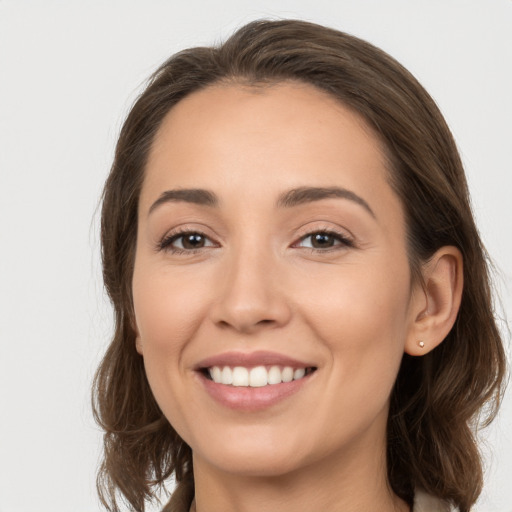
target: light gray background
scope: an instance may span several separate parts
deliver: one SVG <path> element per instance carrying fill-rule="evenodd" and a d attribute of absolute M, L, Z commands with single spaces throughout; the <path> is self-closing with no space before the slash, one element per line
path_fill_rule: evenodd
<path fill-rule="evenodd" d="M 93 488 L 101 438 L 91 416 L 89 391 L 92 375 L 111 333 L 111 312 L 103 294 L 99 261 L 97 201 L 113 155 L 113 146 L 124 116 L 146 77 L 164 58 L 185 47 L 219 41 L 245 22 L 262 17 L 295 17 L 326 24 L 366 39 L 388 51 L 413 72 L 438 102 L 456 137 L 465 162 L 479 225 L 490 253 L 503 273 L 502 297 L 505 310 L 511 311 L 512 256 L 511 179 L 512 149 L 512 0 L 318 0 L 272 1 L 268 0 L 110 1 L 0 0 L 0 512 L 64 512 L 100 510 Z M 482 512 L 512 512 L 512 401 L 509 393 L 497 423 L 486 434 L 487 483 L 478 510 Z"/>

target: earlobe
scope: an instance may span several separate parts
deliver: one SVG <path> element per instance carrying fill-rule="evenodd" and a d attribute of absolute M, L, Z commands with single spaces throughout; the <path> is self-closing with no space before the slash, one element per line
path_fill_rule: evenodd
<path fill-rule="evenodd" d="M 423 286 L 418 284 L 413 300 L 411 313 L 412 317 L 412 324 L 406 341 L 405 352 L 413 356 L 420 356 L 429 352 L 439 345 L 449 333 L 455 322 L 460 307 L 463 285 L 463 261 L 461 253 L 455 246 L 445 246 L 438 250 L 422 268 Z"/>
<path fill-rule="evenodd" d="M 142 341 L 141 338 L 140 333 L 134 318 L 132 318 L 131 325 L 133 330 L 135 334 L 135 347 L 138 354 L 143 355 Z"/>
<path fill-rule="evenodd" d="M 136 336 L 135 343 L 136 351 L 137 351 L 139 355 L 143 355 L 142 341 L 139 335 Z"/>

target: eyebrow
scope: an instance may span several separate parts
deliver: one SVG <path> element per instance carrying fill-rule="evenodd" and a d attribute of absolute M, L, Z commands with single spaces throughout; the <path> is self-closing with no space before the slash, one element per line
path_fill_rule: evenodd
<path fill-rule="evenodd" d="M 212 207 L 217 207 L 219 203 L 217 196 L 213 192 L 203 189 L 176 189 L 172 190 L 168 190 L 163 192 L 160 196 L 151 206 L 149 210 L 148 215 L 152 213 L 157 207 L 165 203 L 174 202 L 183 202 Z"/>
<path fill-rule="evenodd" d="M 347 189 L 339 187 L 299 187 L 286 192 L 279 197 L 276 206 L 281 207 L 288 208 L 324 199 L 333 198 L 337 198 L 346 199 L 354 202 L 363 207 L 374 218 L 376 218 L 375 214 L 367 202 L 362 197 Z"/>
<path fill-rule="evenodd" d="M 276 208 L 289 208 L 329 198 L 339 198 L 351 201 L 361 206 L 374 218 L 376 218 L 375 214 L 367 202 L 358 195 L 347 189 L 339 187 L 307 187 L 305 186 L 292 189 L 281 194 L 276 203 Z M 158 206 L 166 203 L 183 202 L 211 207 L 218 207 L 220 203 L 219 199 L 213 192 L 203 189 L 175 189 L 164 191 L 156 201 L 151 206 L 147 215 L 151 214 Z"/>

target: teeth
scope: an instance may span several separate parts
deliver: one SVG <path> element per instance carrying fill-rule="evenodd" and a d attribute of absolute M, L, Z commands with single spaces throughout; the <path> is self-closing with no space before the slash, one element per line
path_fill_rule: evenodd
<path fill-rule="evenodd" d="M 233 383 L 233 373 L 230 367 L 224 367 L 222 370 L 219 380 L 221 382 L 228 385 Z"/>
<path fill-rule="evenodd" d="M 297 380 L 300 379 L 305 376 L 305 370 L 304 368 L 300 368 L 295 370 L 293 376 L 293 380 Z"/>
<path fill-rule="evenodd" d="M 234 367 L 232 374 L 233 379 L 232 380 L 232 385 L 238 387 L 245 386 L 249 386 L 249 372 L 247 368 L 241 367 Z"/>
<path fill-rule="evenodd" d="M 249 374 L 249 387 L 262 387 L 268 385 L 268 373 L 265 367 L 261 366 L 250 369 Z"/>
<path fill-rule="evenodd" d="M 282 382 L 290 382 L 293 380 L 293 376 L 294 372 L 293 368 L 289 367 L 285 367 L 282 372 Z"/>
<path fill-rule="evenodd" d="M 276 366 L 272 366 L 269 371 L 268 374 L 268 384 L 272 385 L 281 383 L 282 381 L 282 377 L 280 368 Z"/>
<path fill-rule="evenodd" d="M 262 387 L 268 385 L 272 385 L 289 382 L 303 378 L 308 373 L 305 368 L 299 368 L 294 370 L 292 367 L 282 367 L 274 366 L 267 368 L 264 366 L 260 366 L 249 369 L 244 367 L 221 367 L 215 366 L 209 369 L 209 373 L 212 380 L 216 383 L 235 386 L 236 387 Z"/>
<path fill-rule="evenodd" d="M 212 379 L 216 382 L 220 380 L 221 380 L 221 369 L 218 367 L 213 367 L 212 370 Z"/>

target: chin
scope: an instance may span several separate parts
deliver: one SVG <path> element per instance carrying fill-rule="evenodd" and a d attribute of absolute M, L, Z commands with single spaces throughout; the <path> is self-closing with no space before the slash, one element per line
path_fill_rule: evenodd
<path fill-rule="evenodd" d="M 278 477 L 283 476 L 292 472 L 300 467 L 299 461 L 284 457 L 281 457 L 275 454 L 269 454 L 260 450 L 251 453 L 237 454 L 226 454 L 222 457 L 213 457 L 208 461 L 210 465 L 214 466 L 219 470 L 226 473 L 235 474 L 239 476 L 269 478 Z"/>
<path fill-rule="evenodd" d="M 273 477 L 285 475 L 299 468 L 304 463 L 303 454 L 295 443 L 286 443 L 282 438 L 266 439 L 261 436 L 243 436 L 237 435 L 238 439 L 227 436 L 217 442 L 210 438 L 207 446 L 198 446 L 192 449 L 195 458 L 201 459 L 221 471 L 242 476 L 261 477 Z"/>

